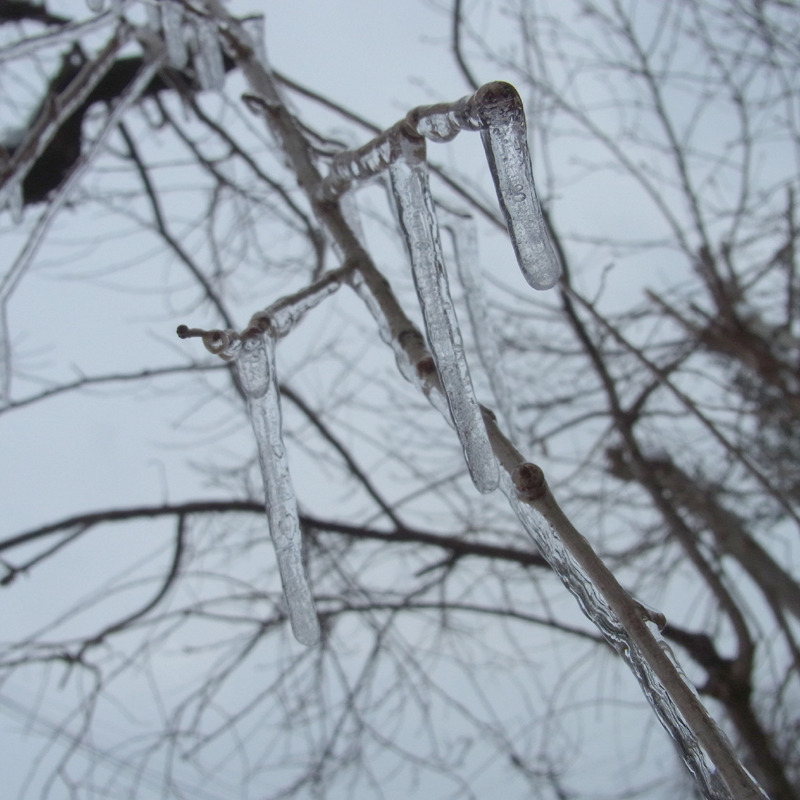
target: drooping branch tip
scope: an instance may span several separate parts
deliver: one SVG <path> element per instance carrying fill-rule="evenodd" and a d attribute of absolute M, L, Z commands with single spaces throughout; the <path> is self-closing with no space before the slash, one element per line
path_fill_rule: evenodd
<path fill-rule="evenodd" d="M 523 500 L 530 502 L 534 502 L 542 499 L 545 495 L 547 491 L 547 483 L 542 469 L 538 466 L 529 462 L 524 462 L 517 466 L 512 475 L 512 480 L 517 491 L 518 496 Z"/>
<path fill-rule="evenodd" d="M 241 345 L 241 336 L 234 331 L 218 330 L 206 330 L 198 328 L 190 328 L 183 324 L 177 327 L 176 332 L 179 338 L 183 339 L 194 338 L 201 338 L 206 349 L 214 355 L 220 356 L 225 360 L 232 360 Z"/>
<path fill-rule="evenodd" d="M 203 329 L 191 328 L 184 324 L 180 324 L 176 330 L 177 336 L 182 339 L 201 337 L 207 333 Z"/>

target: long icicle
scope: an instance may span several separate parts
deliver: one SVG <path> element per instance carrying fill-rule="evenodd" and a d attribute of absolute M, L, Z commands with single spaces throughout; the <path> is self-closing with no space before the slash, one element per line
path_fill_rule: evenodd
<path fill-rule="evenodd" d="M 424 141 L 398 136 L 395 143 L 401 152 L 390 164 L 391 183 L 401 228 L 409 251 L 414 279 L 431 348 L 447 399 L 451 415 L 462 446 L 469 471 L 476 488 L 483 493 L 492 492 L 498 486 L 499 474 L 483 421 L 480 407 L 475 397 L 458 322 L 450 293 L 444 265 L 438 227 L 431 198 L 426 166 Z"/>
<path fill-rule="evenodd" d="M 471 216 L 440 209 L 440 218 L 444 220 L 443 227 L 450 232 L 453 244 L 454 255 L 479 359 L 488 378 L 495 402 L 512 440 L 516 439 L 516 428 L 511 397 L 502 370 L 502 360 L 497 341 L 497 334 L 490 318 L 478 262 L 478 242 L 475 221 Z"/>
<path fill-rule="evenodd" d="M 259 459 L 265 493 L 265 506 L 294 637 L 301 643 L 310 646 L 320 639 L 320 629 L 312 592 L 304 564 L 302 536 L 296 502 L 282 432 L 281 410 L 274 358 L 275 342 L 270 332 L 255 332 L 244 338 L 236 362 L 236 369 L 247 398 L 248 410 L 257 443 Z"/>
<path fill-rule="evenodd" d="M 391 304 L 384 301 L 380 278 L 371 260 L 346 225 L 336 204 L 328 202 L 346 190 L 357 164 L 346 166 L 328 181 L 322 181 L 312 159 L 309 147 L 295 119 L 281 103 L 272 74 L 255 58 L 246 33 L 226 11 L 220 0 L 207 0 L 220 22 L 220 30 L 229 40 L 254 94 L 263 100 L 266 119 L 320 218 L 356 267 L 363 262 L 364 283 L 353 282 L 354 288 L 364 295 L 383 329 L 396 331 L 395 311 L 387 312 Z M 710 722 L 707 714 L 678 669 L 663 654 L 656 640 L 642 618 L 652 619 L 652 614 L 647 612 L 622 589 L 583 537 L 570 535 L 572 524 L 568 524 L 564 543 L 571 554 L 577 557 L 576 548 L 581 553 L 580 564 L 593 582 L 597 578 L 596 592 L 582 609 L 591 618 L 602 610 L 588 606 L 610 603 L 631 639 L 641 648 L 647 662 L 655 668 L 652 686 L 643 686 L 646 695 L 653 691 L 669 705 L 677 698 L 682 714 L 726 784 L 725 796 L 739 800 L 765 797 L 738 761 L 729 743 Z M 504 470 L 516 475 L 523 459 L 513 446 L 499 431 L 491 413 L 487 411 L 485 417 L 488 432 Z M 408 353 L 398 340 L 394 352 L 405 351 L 397 363 L 417 364 L 416 353 Z M 396 333 L 401 333 L 411 326 L 405 321 Z M 683 732 L 668 727 L 670 734 L 680 736 Z M 521 488 L 515 479 L 514 488 L 519 496 Z M 602 575 L 611 576 L 611 588 Z M 504 475 L 504 490 L 511 490 Z M 564 519 L 552 521 L 556 529 Z M 693 773 L 695 765 L 684 757 Z M 480 128 L 480 123 L 460 127 Z"/>

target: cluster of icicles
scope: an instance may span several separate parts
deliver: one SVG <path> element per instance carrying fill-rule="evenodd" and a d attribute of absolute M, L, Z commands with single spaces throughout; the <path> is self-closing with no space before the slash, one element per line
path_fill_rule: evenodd
<path fill-rule="evenodd" d="M 149 29 L 160 32 L 166 47 L 169 63 L 177 69 L 182 69 L 191 61 L 196 73 L 199 84 L 203 89 L 217 90 L 222 88 L 225 77 L 224 60 L 217 27 L 211 15 L 202 12 L 202 7 L 198 5 L 194 13 L 190 13 L 182 3 L 171 0 L 158 0 L 142 4 L 147 15 Z M 110 12 L 117 15 L 121 14 L 131 0 L 110 0 Z M 96 13 L 102 12 L 107 5 L 106 0 L 86 0 L 87 8 Z M 246 28 L 252 20 L 258 27 L 262 26 L 263 18 L 253 17 L 244 21 Z M 255 42 L 260 40 L 260 35 L 250 37 Z"/>
<path fill-rule="evenodd" d="M 535 191 L 522 104 L 513 86 L 494 82 L 458 102 L 418 108 L 360 149 L 337 154 L 318 190 L 318 200 L 341 200 L 345 213 L 351 185 L 387 172 L 400 226 L 408 249 L 435 370 L 418 331 L 400 330 L 377 299 L 368 277 L 351 264 L 327 273 L 314 284 L 256 314 L 245 331 L 206 331 L 179 326 L 180 337 L 201 336 L 209 351 L 234 362 L 256 438 L 265 492 L 265 504 L 293 633 L 306 646 L 320 639 L 320 628 L 305 565 L 299 517 L 282 436 L 280 398 L 275 366 L 275 344 L 310 309 L 346 282 L 362 296 L 378 322 L 382 337 L 394 347 L 403 376 L 419 382 L 429 399 L 454 423 L 474 485 L 484 494 L 500 487 L 532 539 L 588 616 L 627 662 L 664 727 L 670 733 L 706 798 L 748 800 L 766 797 L 740 765 L 728 742 L 701 706 L 694 710 L 690 727 L 660 676 L 653 666 L 665 654 L 653 637 L 632 634 L 621 621 L 624 609 L 608 597 L 602 573 L 614 579 L 575 530 L 567 547 L 548 517 L 532 506 L 522 494 L 514 465 L 522 464 L 534 476 L 540 470 L 527 464 L 476 400 L 448 284 L 440 239 L 440 228 L 430 191 L 425 156 L 425 139 L 447 142 L 463 130 L 479 131 L 518 263 L 527 282 L 538 290 L 556 285 L 560 268 Z M 185 4 L 165 0 L 147 4 L 151 28 L 162 34 L 169 62 L 182 69 L 191 59 L 203 88 L 221 88 L 225 76 L 217 22 L 224 19 L 228 30 L 250 46 L 268 75 L 263 46 L 263 18 L 234 22 L 218 0 L 204 0 L 209 13 L 191 13 Z M 475 323 L 478 349 L 501 412 L 513 429 L 491 336 L 481 340 L 485 325 L 485 303 L 477 283 L 471 231 L 451 217 L 446 226 L 460 228 L 454 245 L 469 314 Z M 111 14 L 120 14 L 131 0 L 111 0 Z M 85 0 L 93 11 L 101 12 L 105 0 Z M 669 681 L 685 688 L 685 681 L 675 672 Z M 550 497 L 549 511 L 564 515 Z M 559 522 L 562 531 L 572 527 L 566 517 Z M 655 621 L 655 616 L 643 611 L 643 618 Z M 653 644 L 659 652 L 644 652 Z M 702 729 L 703 748 L 696 733 Z M 400 339 L 411 333 L 412 343 Z"/>
<path fill-rule="evenodd" d="M 558 281 L 560 269 L 535 192 L 522 105 L 516 90 L 507 83 L 492 83 L 458 102 L 414 109 L 406 118 L 358 150 L 337 153 L 319 190 L 321 199 L 337 199 L 356 182 L 368 180 L 388 170 L 398 221 L 410 256 L 413 276 L 425 323 L 427 338 L 447 405 L 443 411 L 452 421 L 460 440 L 472 480 L 479 492 L 488 493 L 499 487 L 500 473 L 474 390 L 445 269 L 439 226 L 429 185 L 424 138 L 440 142 L 450 140 L 461 130 L 480 130 L 490 169 L 520 267 L 527 282 L 538 290 L 552 287 Z M 267 512 L 293 631 L 299 641 L 310 646 L 320 638 L 312 592 L 304 569 L 302 539 L 281 430 L 281 417 L 275 369 L 274 340 L 292 326 L 272 311 L 256 315 L 245 332 L 179 330 L 180 335 L 202 335 L 208 350 L 234 361 L 245 394 L 257 442 L 266 496 Z M 308 296 L 302 307 L 314 304 L 335 287 L 326 282 L 326 291 Z M 437 392 L 428 395 L 435 404 Z"/>

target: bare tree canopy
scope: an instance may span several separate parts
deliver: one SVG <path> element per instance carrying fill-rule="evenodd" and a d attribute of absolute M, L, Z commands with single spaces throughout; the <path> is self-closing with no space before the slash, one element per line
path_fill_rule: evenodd
<path fill-rule="evenodd" d="M 800 286 L 797 258 L 800 139 L 800 8 L 795 2 L 455 0 L 404 7 L 442 72 L 415 77 L 413 102 L 399 107 L 365 53 L 392 41 L 390 11 L 358 9 L 337 52 L 366 77 L 357 92 L 330 92 L 315 46 L 326 11 L 304 21 L 309 41 L 291 43 L 320 76 L 308 86 L 271 56 L 281 26 L 245 0 L 78 0 L 49 4 L 12 0 L 0 9 L 0 209 L 0 428 L 6 525 L 0 537 L 0 586 L 7 619 L 0 650 L 0 695 L 18 797 L 322 797 L 761 798 L 800 800 Z M 383 110 L 372 120 L 350 104 L 373 93 Z"/>

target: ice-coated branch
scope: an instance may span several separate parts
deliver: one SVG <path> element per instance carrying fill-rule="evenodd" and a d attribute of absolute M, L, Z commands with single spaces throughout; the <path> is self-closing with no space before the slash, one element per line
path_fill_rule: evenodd
<path fill-rule="evenodd" d="M 132 31 L 128 26 L 122 26 L 94 60 L 85 64 L 65 89 L 45 107 L 26 133 L 25 137 L 0 174 L 0 210 L 8 205 L 21 186 L 26 176 L 65 122 L 81 105 L 100 81 L 112 67 L 119 52 L 130 39 Z"/>
<path fill-rule="evenodd" d="M 143 65 L 133 82 L 128 86 L 119 98 L 105 121 L 102 129 L 89 148 L 80 156 L 68 178 L 61 186 L 56 194 L 42 213 L 25 245 L 9 269 L 0 279 L 0 298 L 8 298 L 36 252 L 48 227 L 90 164 L 104 146 L 108 138 L 132 103 L 138 99 L 162 64 L 164 56 L 163 52 L 154 54 L 152 58 Z M 19 167 L 23 177 L 29 166 L 26 158 L 25 163 Z M 13 181 L 21 181 L 22 177 L 15 175 Z"/>
<path fill-rule="evenodd" d="M 339 289 L 343 282 L 348 279 L 353 270 L 353 263 L 346 263 L 341 267 L 327 273 L 317 281 L 293 294 L 284 296 L 268 307 L 254 314 L 242 333 L 232 330 L 207 330 L 180 325 L 176 331 L 179 338 L 201 338 L 208 351 L 226 360 L 232 360 L 238 357 L 244 340 L 252 336 L 254 332 L 263 332 L 268 331 L 273 338 L 280 338 L 288 334 L 307 312 Z"/>
<path fill-rule="evenodd" d="M 455 102 L 415 108 L 403 119 L 358 149 L 337 154 L 332 161 L 328 175 L 318 189 L 321 198 L 332 198 L 342 195 L 352 183 L 372 178 L 387 169 L 399 151 L 394 144 L 397 140 L 425 138 L 438 142 L 448 142 L 462 130 L 480 131 L 490 170 L 518 263 L 527 282 L 535 289 L 548 289 L 555 285 L 560 275 L 560 265 L 549 235 L 534 184 L 523 105 L 515 88 L 506 82 L 493 82 L 482 87 L 474 94 Z"/>
<path fill-rule="evenodd" d="M 526 462 L 497 426 L 492 413 L 483 409 L 484 424 L 495 455 L 501 467 L 501 485 L 517 515 L 590 620 L 598 626 L 623 656 L 706 797 L 716 800 L 762 800 L 765 796 L 738 760 L 727 738 L 719 731 L 677 667 L 667 655 L 648 624 L 660 624 L 664 619 L 642 607 L 622 588 L 591 547 L 558 508 L 539 468 Z M 425 353 L 421 337 L 403 313 L 386 282 L 348 224 L 336 200 L 352 181 L 386 168 L 392 159 L 392 136 L 383 135 L 366 148 L 339 160 L 323 182 L 301 127 L 281 101 L 272 73 L 255 55 L 247 33 L 218 0 L 206 0 L 218 18 L 220 32 L 228 39 L 229 48 L 249 83 L 258 106 L 319 219 L 353 268 L 348 279 L 376 317 L 382 337 L 391 343 L 405 376 L 422 375 Z M 527 166 L 517 171 L 527 155 L 521 106 L 515 92 L 505 84 L 493 84 L 459 103 L 415 111 L 394 131 L 410 141 L 426 137 L 444 141 L 462 129 L 481 130 L 502 203 L 522 260 L 527 254 L 528 235 L 545 230 L 544 222 L 519 221 L 520 208 L 533 208 L 535 199 Z M 544 267 L 536 262 L 536 248 L 527 269 L 530 281 L 552 285 L 558 277 L 557 259 L 546 251 Z M 418 381 L 431 396 L 442 391 L 435 378 Z M 414 171 L 406 164 L 401 179 L 410 181 Z M 509 116 L 512 131 L 502 131 L 504 117 Z"/>
<path fill-rule="evenodd" d="M 711 717 L 651 626 L 661 630 L 666 621 L 663 615 L 646 608 L 631 597 L 572 523 L 555 500 L 539 467 L 526 461 L 500 431 L 491 415 L 487 415 L 486 425 L 501 468 L 501 488 L 526 531 L 566 587 L 575 597 L 584 613 L 597 627 L 631 669 L 656 715 L 675 743 L 679 753 L 708 800 L 767 800 L 766 796 L 737 758 L 730 742 Z"/>
<path fill-rule="evenodd" d="M 92 32 L 107 25 L 109 22 L 117 19 L 117 13 L 106 12 L 98 16 L 81 22 L 71 22 L 59 26 L 54 30 L 48 30 L 42 33 L 22 38 L 12 44 L 5 44 L 0 52 L 0 63 L 12 60 L 35 51 L 59 45 L 71 45 L 85 34 Z M 131 0 L 125 0 L 123 8 L 129 4 Z"/>
<path fill-rule="evenodd" d="M 293 632 L 299 642 L 308 646 L 315 644 L 320 638 L 320 629 L 311 588 L 305 568 L 303 543 L 296 501 L 290 474 L 288 460 L 282 436 L 280 400 L 274 357 L 275 341 L 268 331 L 262 332 L 255 331 L 243 340 L 236 363 L 236 370 L 247 399 L 248 410 L 258 449 L 259 460 L 265 493 L 265 505 L 271 535 Z"/>
<path fill-rule="evenodd" d="M 5 306 L 15 287 L 30 264 L 43 241 L 46 233 L 58 213 L 94 159 L 104 146 L 106 141 L 132 103 L 140 96 L 163 62 L 164 53 L 154 55 L 152 60 L 141 68 L 137 76 L 120 97 L 105 121 L 103 128 L 87 150 L 76 163 L 68 179 L 63 183 L 40 216 L 26 242 L 9 269 L 0 279 L 0 303 L 5 311 Z M 11 363 L 10 343 L 6 338 L 2 359 L 2 382 L 3 396 L 7 399 L 10 395 Z"/>
<path fill-rule="evenodd" d="M 478 403 L 475 397 L 458 322 L 450 294 L 426 167 L 424 140 L 397 137 L 398 155 L 390 161 L 390 178 L 400 226 L 409 252 L 414 280 L 425 323 L 426 331 L 454 424 L 463 448 L 466 462 L 474 484 L 484 494 L 497 488 L 499 476 Z"/>

